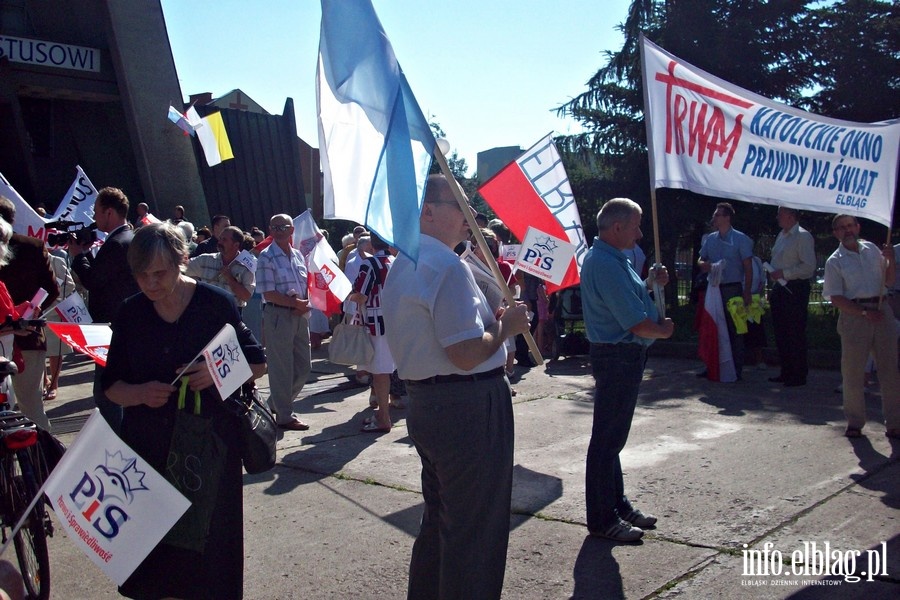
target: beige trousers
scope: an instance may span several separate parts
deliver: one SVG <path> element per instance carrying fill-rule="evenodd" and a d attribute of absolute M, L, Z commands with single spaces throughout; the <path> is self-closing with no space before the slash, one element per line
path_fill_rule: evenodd
<path fill-rule="evenodd" d="M 849 427 L 862 428 L 866 422 L 866 412 L 864 386 L 865 366 L 870 352 L 874 355 L 882 394 L 882 412 L 887 429 L 900 429 L 900 376 L 898 372 L 898 337 L 893 314 L 887 302 L 883 302 L 880 310 L 884 317 L 880 323 L 873 323 L 864 317 L 841 312 L 837 327 L 842 346 L 841 367 L 843 382 L 843 408 Z M 866 310 L 878 310 L 873 307 Z"/>

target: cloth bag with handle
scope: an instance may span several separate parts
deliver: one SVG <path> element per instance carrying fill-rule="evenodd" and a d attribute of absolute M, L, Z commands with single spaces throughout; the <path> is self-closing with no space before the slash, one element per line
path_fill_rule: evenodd
<path fill-rule="evenodd" d="M 227 450 L 225 444 L 214 430 L 212 419 L 201 416 L 201 401 L 199 392 L 194 392 L 193 412 L 185 410 L 185 400 L 188 389 L 188 377 L 182 377 L 179 391 L 175 422 L 164 474 L 165 478 L 191 502 L 191 506 L 162 539 L 163 543 L 199 552 L 204 550 L 225 464 Z"/>
<path fill-rule="evenodd" d="M 342 322 L 336 325 L 329 344 L 329 359 L 332 363 L 344 365 L 362 365 L 370 363 L 375 355 L 368 326 L 362 323 L 361 316 L 358 324 L 353 314 L 345 313 Z"/>

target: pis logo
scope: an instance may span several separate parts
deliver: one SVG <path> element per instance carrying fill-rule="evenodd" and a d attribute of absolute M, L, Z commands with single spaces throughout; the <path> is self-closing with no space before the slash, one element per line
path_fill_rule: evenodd
<path fill-rule="evenodd" d="M 136 491 L 149 489 L 144 485 L 143 479 L 146 473 L 138 470 L 135 457 L 124 457 L 120 450 L 112 454 L 107 451 L 105 464 L 96 466 L 91 473 L 85 472 L 80 480 L 69 495 L 74 505 L 80 510 L 82 515 L 100 535 L 111 540 L 117 536 L 122 526 L 129 518 L 126 506 L 132 503 Z"/>
<path fill-rule="evenodd" d="M 211 352 L 214 367 L 221 378 L 225 378 L 231 371 L 231 365 L 240 361 L 239 345 L 226 343 L 220 345 Z"/>
<path fill-rule="evenodd" d="M 526 249 L 523 255 L 522 262 L 530 264 L 545 271 L 551 271 L 554 259 L 552 255 L 558 246 L 554 240 L 548 236 L 537 238 L 536 242 Z"/>

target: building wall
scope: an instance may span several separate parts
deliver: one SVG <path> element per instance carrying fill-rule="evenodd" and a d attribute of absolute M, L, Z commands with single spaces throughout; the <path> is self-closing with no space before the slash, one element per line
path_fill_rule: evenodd
<path fill-rule="evenodd" d="M 182 99 L 159 0 L 0 0 L 0 36 L 96 49 L 98 70 L 92 71 L 0 59 L 0 151 L 0 170 L 29 202 L 53 210 L 73 180 L 79 164 L 97 188 L 110 185 L 122 188 L 134 204 L 146 201 L 157 216 L 168 217 L 174 204 L 183 204 L 188 211 L 206 212 L 205 200 L 191 143 L 165 116 L 169 105 L 179 106 Z"/>
<path fill-rule="evenodd" d="M 509 147 L 497 147 L 477 153 L 477 175 L 479 183 L 484 183 L 500 170 L 508 164 L 519 157 L 525 151 L 517 146 L 511 146 Z"/>

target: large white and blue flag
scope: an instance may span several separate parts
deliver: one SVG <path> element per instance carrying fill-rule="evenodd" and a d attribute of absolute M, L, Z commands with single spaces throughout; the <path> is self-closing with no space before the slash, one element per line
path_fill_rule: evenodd
<path fill-rule="evenodd" d="M 419 241 L 419 217 L 435 144 L 434 136 L 413 95 L 370 0 L 323 0 L 317 81 L 319 138 L 325 190 L 324 217 L 330 219 L 346 219 L 362 224 L 412 259 L 417 260 Z"/>

